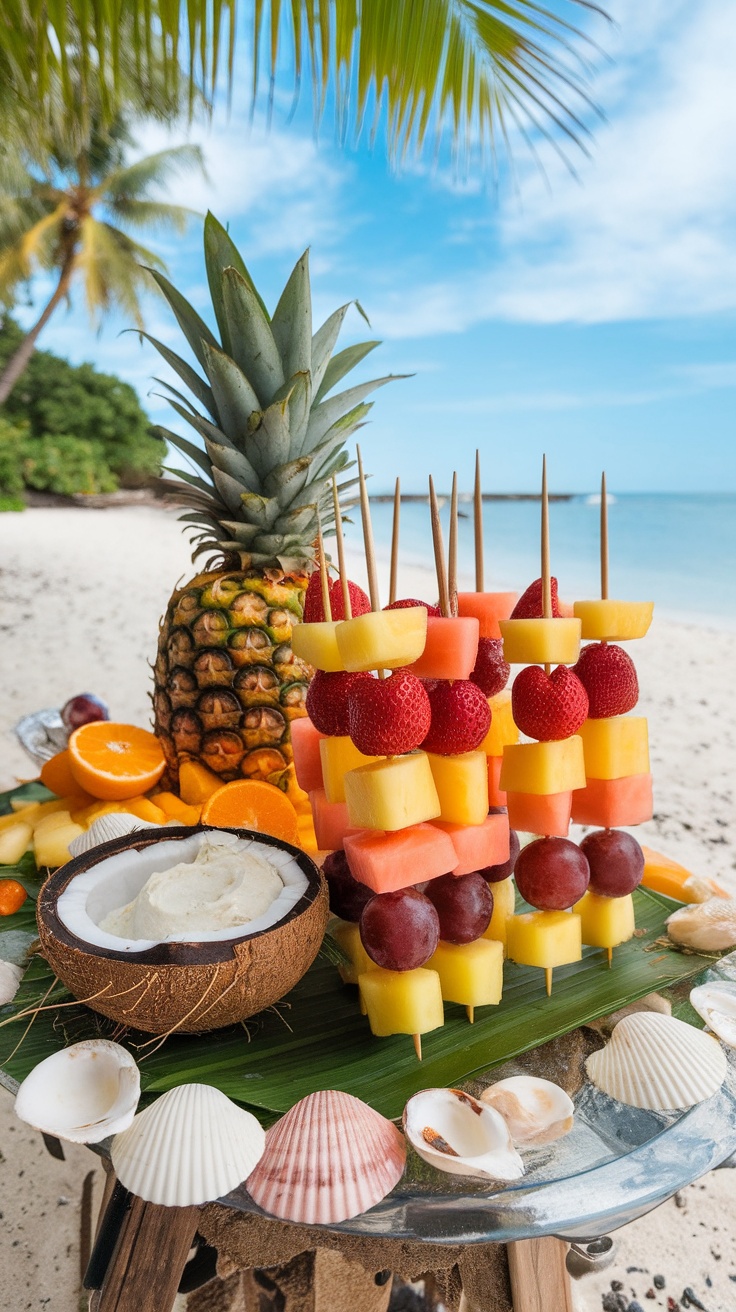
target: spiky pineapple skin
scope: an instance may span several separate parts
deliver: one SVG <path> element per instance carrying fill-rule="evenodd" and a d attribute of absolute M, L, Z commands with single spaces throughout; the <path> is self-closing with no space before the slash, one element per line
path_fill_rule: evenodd
<path fill-rule="evenodd" d="M 291 647 L 292 625 L 301 620 L 307 573 L 252 567 L 226 568 L 198 574 L 173 593 L 161 622 L 154 674 L 154 726 L 167 760 L 167 786 L 178 791 L 179 768 L 184 759 L 198 760 L 225 782 L 243 777 L 266 780 L 293 794 L 296 790 L 290 736 L 290 721 L 306 714 L 305 703 L 311 668 L 294 657 Z"/>

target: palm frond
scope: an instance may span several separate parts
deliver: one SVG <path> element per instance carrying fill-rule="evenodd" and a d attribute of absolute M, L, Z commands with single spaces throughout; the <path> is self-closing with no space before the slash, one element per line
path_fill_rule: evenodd
<path fill-rule="evenodd" d="M 95 189 L 95 197 L 114 202 L 120 200 L 139 201 L 148 200 L 152 189 L 163 187 L 175 174 L 195 168 L 204 174 L 204 161 L 201 149 L 197 144 L 183 144 L 176 147 L 166 149 L 114 170 L 105 177 Z"/>
<path fill-rule="evenodd" d="M 134 200 L 123 198 L 119 198 L 109 204 L 108 209 L 117 222 L 133 228 L 146 228 L 150 230 L 173 230 L 180 233 L 184 232 L 192 219 L 203 217 L 198 212 L 185 207 L 163 202 Z"/>
<path fill-rule="evenodd" d="M 81 239 L 77 267 L 83 279 L 88 310 L 93 321 L 115 304 L 141 328 L 143 324 L 139 298 L 143 292 L 151 290 L 151 284 L 143 264 L 154 265 L 159 268 L 164 267 L 159 259 L 120 230 L 109 224 L 88 216 L 81 225 Z"/>
<path fill-rule="evenodd" d="M 64 210 L 61 206 L 27 227 L 23 222 L 23 212 L 6 214 L 7 223 L 3 224 L 3 215 L 0 209 L 0 298 L 6 300 L 17 285 L 31 277 L 34 265 L 46 269 L 53 266 Z"/>

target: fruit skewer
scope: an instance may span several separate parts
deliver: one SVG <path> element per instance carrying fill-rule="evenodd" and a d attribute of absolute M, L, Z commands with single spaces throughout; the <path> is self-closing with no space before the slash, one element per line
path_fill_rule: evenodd
<path fill-rule="evenodd" d="M 390 564 L 389 595 L 389 606 L 393 606 L 397 599 L 398 569 L 400 525 L 401 501 L 400 480 L 397 476 L 395 484 Z"/>

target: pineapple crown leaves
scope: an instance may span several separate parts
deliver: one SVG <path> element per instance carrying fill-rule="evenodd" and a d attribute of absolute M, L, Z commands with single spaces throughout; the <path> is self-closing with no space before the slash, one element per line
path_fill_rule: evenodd
<path fill-rule="evenodd" d="M 195 556 L 207 551 L 239 552 L 257 566 L 310 566 L 319 513 L 325 533 L 335 526 L 330 480 L 352 468 L 344 443 L 364 423 L 373 403 L 367 396 L 399 375 L 389 375 L 333 393 L 333 389 L 381 343 L 372 339 L 335 352 L 336 342 L 351 303 L 366 317 L 357 301 L 341 306 L 313 333 L 308 250 L 296 263 L 271 316 L 230 236 L 211 213 L 204 224 L 204 251 L 208 283 L 220 342 L 181 294 L 159 271 L 150 270 L 171 309 L 203 374 L 154 337 L 141 332 L 183 382 L 201 409 L 169 383 L 160 383 L 173 410 L 193 428 L 202 446 L 159 426 L 155 431 L 188 459 L 197 470 L 166 469 L 180 481 L 164 480 L 163 484 L 186 507 L 182 520 L 195 535 Z M 352 478 L 339 484 L 342 507 L 349 509 L 356 480 Z"/>

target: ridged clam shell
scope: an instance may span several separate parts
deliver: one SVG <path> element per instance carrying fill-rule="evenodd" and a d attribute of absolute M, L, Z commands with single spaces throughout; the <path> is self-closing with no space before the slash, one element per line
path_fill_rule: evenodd
<path fill-rule="evenodd" d="M 730 1046 L 736 1048 L 736 985 L 725 981 L 703 984 L 690 992 L 690 1003 L 707 1025 L 721 1040 Z"/>
<path fill-rule="evenodd" d="M 18 989 L 23 975 L 23 970 L 20 966 L 0 959 L 0 1006 L 6 1005 L 13 1000 Z"/>
<path fill-rule="evenodd" d="M 701 1031 L 670 1016 L 654 1013 L 637 1013 L 624 1018 L 616 1025 L 608 1045 L 587 1058 L 586 1067 L 589 1078 L 599 1089 L 626 1104 L 651 1110 L 673 1110 L 686 1108 L 709 1098 L 718 1090 L 728 1072 L 726 1058 L 717 1041 Z"/>
<path fill-rule="evenodd" d="M 55 1053 L 39 1063 L 21 1084 L 15 1102 L 15 1113 L 23 1120 L 41 1131 L 72 1142 L 93 1143 L 124 1130 L 132 1123 L 140 1094 L 140 1075 L 134 1059 L 123 1047 L 109 1040 L 85 1040 Z"/>
<path fill-rule="evenodd" d="M 215 1200 L 230 1192 L 248 1176 L 263 1152 L 265 1133 L 255 1116 L 240 1108 L 221 1092 L 210 1085 L 189 1083 L 170 1090 L 137 1115 L 128 1129 L 114 1138 L 111 1155 L 114 1170 L 124 1187 L 145 1201 L 166 1206 L 192 1206 Z"/>
<path fill-rule="evenodd" d="M 406 1105 L 403 1118 L 405 1133 L 418 1155 L 434 1167 L 446 1173 L 503 1181 L 518 1180 L 524 1173 L 524 1165 L 512 1142 L 510 1133 L 505 1121 L 498 1111 L 458 1089 L 428 1089 L 413 1096 Z"/>
<path fill-rule="evenodd" d="M 152 827 L 147 823 L 128 813 L 118 812 L 110 812 L 99 817 L 91 824 L 89 828 L 72 840 L 68 847 L 72 857 L 79 856 L 103 843 L 138 830 Z"/>
<path fill-rule="evenodd" d="M 672 914 L 666 921 L 669 936 L 675 942 L 699 951 L 718 951 L 736 946 L 736 900 L 714 897 L 706 901 L 684 906 Z"/>
<path fill-rule="evenodd" d="M 528 1076 L 514 1076 L 497 1082 L 484 1090 L 480 1097 L 482 1102 L 498 1111 L 505 1121 L 515 1144 L 529 1146 L 546 1144 L 564 1136 L 573 1128 L 574 1104 L 568 1095 L 560 1086 L 546 1079 Z"/>
<path fill-rule="evenodd" d="M 332 1224 L 352 1218 L 378 1204 L 391 1190 L 402 1176 L 407 1152 L 402 1134 L 392 1123 L 354 1096 L 336 1091 L 320 1091 L 303 1098 L 267 1132 L 265 1153 L 245 1186 L 258 1206 L 280 1218 L 307 1224 Z"/>

